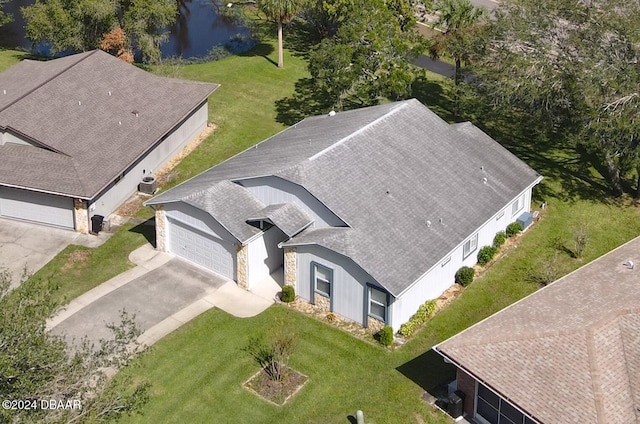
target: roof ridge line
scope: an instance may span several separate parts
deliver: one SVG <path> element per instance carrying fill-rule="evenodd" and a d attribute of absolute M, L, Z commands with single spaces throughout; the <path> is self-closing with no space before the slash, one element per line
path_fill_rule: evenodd
<path fill-rule="evenodd" d="M 90 52 L 85 56 L 76 61 L 67 67 L 66 67 L 59 72 L 54 75 L 35 87 L 2 108 L 0 108 L 0 112 L 2 112 L 13 105 L 47 84 L 64 73 L 84 60 L 89 57 L 96 53 L 98 51 L 97 49 Z M 45 61 L 44 63 L 49 62 Z"/>
<path fill-rule="evenodd" d="M 372 121 L 333 144 L 327 147 L 319 152 L 308 158 L 308 161 L 313 161 L 327 152 L 344 143 L 350 139 L 363 132 L 380 121 L 381 121 L 393 115 L 398 111 L 403 109 L 407 106 L 409 101 L 404 101 L 399 105 L 393 108 L 388 112 Z"/>

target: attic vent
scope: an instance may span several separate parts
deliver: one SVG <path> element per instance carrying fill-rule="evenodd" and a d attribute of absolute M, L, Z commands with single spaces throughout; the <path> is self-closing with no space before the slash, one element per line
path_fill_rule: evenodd
<path fill-rule="evenodd" d="M 634 269 L 634 262 L 632 260 L 629 260 L 623 264 L 629 269 L 632 270 Z"/>
<path fill-rule="evenodd" d="M 426 226 L 429 227 L 431 226 L 431 221 L 427 220 L 426 222 Z"/>
<path fill-rule="evenodd" d="M 133 110 L 132 113 L 133 115 L 134 113 L 135 117 L 138 117 L 139 116 L 139 112 L 137 110 Z"/>
<path fill-rule="evenodd" d="M 122 122 L 120 121 L 118 121 L 118 125 L 122 125 Z"/>
<path fill-rule="evenodd" d="M 328 115 L 330 117 L 331 117 L 335 116 L 336 112 L 333 110 L 331 110 Z"/>
<path fill-rule="evenodd" d="M 482 179 L 482 182 L 485 184 L 487 184 L 488 181 L 486 177 Z"/>
<path fill-rule="evenodd" d="M 112 92 L 110 91 L 108 91 L 108 96 L 111 96 L 112 94 Z"/>
<path fill-rule="evenodd" d="M 78 101 L 78 106 L 81 106 L 81 101 Z"/>

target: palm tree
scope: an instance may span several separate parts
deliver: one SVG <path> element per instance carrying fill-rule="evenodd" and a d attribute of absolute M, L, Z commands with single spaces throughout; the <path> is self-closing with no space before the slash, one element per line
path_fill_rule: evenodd
<path fill-rule="evenodd" d="M 463 60 L 467 62 L 469 55 L 471 43 L 471 39 L 481 19 L 485 14 L 485 9 L 474 7 L 469 0 L 441 0 L 435 4 L 435 10 L 440 12 L 439 19 L 435 22 L 434 26 L 440 28 L 441 32 L 435 36 L 429 50 L 432 58 L 437 59 L 444 53 L 450 55 L 455 60 L 455 71 L 454 80 L 456 86 L 462 81 L 461 65 Z"/>
<path fill-rule="evenodd" d="M 302 0 L 258 0 L 258 7 L 268 18 L 276 23 L 278 27 L 278 67 L 283 69 L 283 42 L 282 29 L 283 23 L 289 23 L 301 7 Z"/>

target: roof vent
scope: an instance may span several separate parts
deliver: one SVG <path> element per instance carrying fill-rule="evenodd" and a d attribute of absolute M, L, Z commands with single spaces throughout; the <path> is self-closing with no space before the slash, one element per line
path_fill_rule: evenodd
<path fill-rule="evenodd" d="M 78 101 L 78 106 L 81 106 L 81 101 Z"/>
<path fill-rule="evenodd" d="M 443 217 L 439 218 L 439 221 L 442 225 L 443 221 L 443 218 L 441 218 Z"/>
<path fill-rule="evenodd" d="M 112 94 L 112 92 L 110 91 L 108 91 L 108 96 L 111 96 Z"/>
<path fill-rule="evenodd" d="M 484 166 L 482 166 L 480 167 L 481 171 L 485 172 L 484 171 Z"/>
<path fill-rule="evenodd" d="M 7 93 L 6 89 L 4 89 L 3 92 L 4 95 L 8 94 Z"/>
<path fill-rule="evenodd" d="M 132 110 L 132 114 L 136 115 L 134 116 L 137 117 L 139 116 L 139 112 L 137 110 L 134 110 L 133 112 Z"/>
<path fill-rule="evenodd" d="M 623 264 L 629 269 L 632 270 L 634 269 L 634 262 L 632 260 L 629 260 Z"/>
<path fill-rule="evenodd" d="M 486 184 L 487 184 L 488 181 L 486 177 L 485 176 L 482 180 L 483 183 Z"/>
<path fill-rule="evenodd" d="M 388 190 L 386 190 L 386 194 L 389 195 L 390 195 L 390 191 Z"/>
<path fill-rule="evenodd" d="M 120 121 L 118 121 L 118 125 L 122 125 L 122 122 Z"/>
<path fill-rule="evenodd" d="M 427 220 L 426 222 L 426 226 L 429 228 L 431 225 L 431 221 Z"/>
<path fill-rule="evenodd" d="M 336 115 L 336 112 L 333 110 L 331 110 L 328 115 L 330 117 L 332 117 Z"/>

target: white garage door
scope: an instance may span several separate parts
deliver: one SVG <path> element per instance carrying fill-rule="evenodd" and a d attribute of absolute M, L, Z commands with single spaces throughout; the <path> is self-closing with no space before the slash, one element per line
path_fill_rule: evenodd
<path fill-rule="evenodd" d="M 73 200 L 70 198 L 18 189 L 5 187 L 0 187 L 0 216 L 36 222 L 38 223 L 60 227 L 74 229 Z"/>
<path fill-rule="evenodd" d="M 210 235 L 204 233 L 194 228 L 176 221 L 168 219 L 169 232 L 169 251 L 174 254 L 184 258 L 231 279 L 235 279 L 234 267 L 235 259 L 235 245 Z"/>

